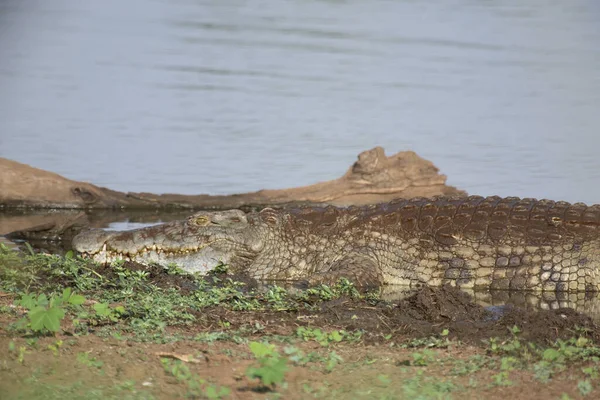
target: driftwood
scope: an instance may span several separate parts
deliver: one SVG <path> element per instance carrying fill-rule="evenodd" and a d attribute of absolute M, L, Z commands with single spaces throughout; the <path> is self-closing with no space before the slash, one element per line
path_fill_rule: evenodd
<path fill-rule="evenodd" d="M 444 183 L 446 179 L 433 164 L 410 151 L 401 152 L 389 157 L 385 156 L 383 148 L 377 147 L 359 155 L 356 163 L 339 179 L 296 188 L 276 190 L 263 190 L 249 193 L 217 196 L 138 193 L 124 193 L 86 183 L 71 180 L 54 173 L 6 159 L 0 158 L 0 209 L 23 208 L 48 209 L 155 209 L 174 208 L 197 209 L 221 209 L 308 204 L 329 204 L 341 206 L 377 203 L 401 197 L 431 196 L 441 194 L 461 195 L 466 193 Z"/>
<path fill-rule="evenodd" d="M 13 161 L 0 158 L 0 210 L 5 210 L 0 216 L 0 235 L 11 233 L 8 237 L 15 239 L 68 241 L 77 233 L 87 227 L 104 226 L 108 223 L 125 219 L 136 213 L 158 218 L 156 211 L 160 213 L 163 220 L 167 211 L 179 211 L 178 214 L 196 209 L 223 209 L 240 208 L 245 210 L 261 208 L 265 206 L 284 207 L 303 205 L 330 204 L 340 206 L 372 204 L 389 201 L 394 198 L 441 195 L 463 195 L 467 193 L 445 184 L 446 178 L 431 162 L 423 159 L 413 152 L 407 150 L 386 158 L 383 148 L 377 147 L 359 154 L 358 159 L 341 178 L 308 186 L 278 190 L 265 190 L 249 193 L 217 196 L 138 193 L 124 193 L 82 182 L 74 181 L 56 174 Z"/>

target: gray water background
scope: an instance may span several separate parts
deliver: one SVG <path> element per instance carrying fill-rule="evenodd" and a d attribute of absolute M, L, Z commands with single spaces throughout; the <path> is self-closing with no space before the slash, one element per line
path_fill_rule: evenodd
<path fill-rule="evenodd" d="M 282 0 L 127 0 L 82 1 L 78 0 L 5 0 L 0 3 L 0 156 L 121 191 L 223 194 L 304 185 L 340 177 L 362 151 L 381 144 L 389 154 L 409 149 L 434 162 L 449 178 L 447 182 L 474 194 L 513 195 L 600 203 L 600 2 L 596 0 L 551 1 L 547 0 L 450 0 L 446 1 Z"/>

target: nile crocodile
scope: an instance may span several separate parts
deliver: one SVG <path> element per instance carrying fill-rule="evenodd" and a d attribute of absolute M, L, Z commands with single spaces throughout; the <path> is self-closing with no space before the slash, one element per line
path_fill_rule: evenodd
<path fill-rule="evenodd" d="M 312 283 L 330 283 L 344 276 L 360 285 L 400 284 L 415 287 L 425 284 L 437 286 L 449 283 L 463 288 L 553 291 L 600 291 L 600 205 L 590 206 L 545 200 L 471 196 L 464 198 L 443 197 L 404 199 L 378 205 L 346 208 L 326 207 L 320 208 L 310 207 L 279 211 L 269 208 L 249 214 L 236 210 L 197 213 L 184 220 L 130 231 L 112 232 L 93 230 L 81 233 L 73 239 L 73 248 L 97 261 L 106 263 L 118 259 L 127 259 L 143 263 L 176 264 L 188 271 L 206 273 L 220 263 L 227 263 L 233 272 L 243 272 L 257 279 L 274 280 L 306 280 Z"/>

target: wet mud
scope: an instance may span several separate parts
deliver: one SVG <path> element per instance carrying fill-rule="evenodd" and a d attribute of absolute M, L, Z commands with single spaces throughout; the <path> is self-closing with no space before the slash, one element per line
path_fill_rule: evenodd
<path fill-rule="evenodd" d="M 438 336 L 447 329 L 449 339 L 456 339 L 465 343 L 485 345 L 485 341 L 491 338 L 508 339 L 515 335 L 513 328 L 518 326 L 520 338 L 532 343 L 549 344 L 558 339 L 567 339 L 577 335 L 600 341 L 600 326 L 592 317 L 568 308 L 546 310 L 510 305 L 486 307 L 480 304 L 469 294 L 448 285 L 441 287 L 424 287 L 402 299 L 396 301 L 374 300 L 369 296 L 360 298 L 347 296 L 328 301 L 306 298 L 299 300 L 297 309 L 280 311 L 234 311 L 227 307 L 215 306 L 196 313 L 197 321 L 190 329 L 206 329 L 227 323 L 233 328 L 251 324 L 264 326 L 264 334 L 274 334 L 287 335 L 292 333 L 300 326 L 309 326 L 328 330 L 341 329 L 348 331 L 361 330 L 366 344 L 377 344 L 392 339 L 400 341 Z M 148 281 L 162 288 L 174 288 L 187 292 L 198 289 L 192 278 L 184 275 L 168 275 L 159 267 L 150 268 L 134 263 L 127 263 L 128 268 L 149 270 Z M 242 283 L 242 292 L 265 289 L 261 283 L 242 275 L 215 274 L 207 277 L 210 286 L 219 287 L 229 279 Z"/>

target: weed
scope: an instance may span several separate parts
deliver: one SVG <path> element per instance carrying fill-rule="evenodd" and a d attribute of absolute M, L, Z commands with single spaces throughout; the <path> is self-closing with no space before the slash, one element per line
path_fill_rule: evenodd
<path fill-rule="evenodd" d="M 405 380 L 402 389 L 404 394 L 403 398 L 420 400 L 431 399 L 444 399 L 449 397 L 449 393 L 458 389 L 458 388 L 454 383 L 436 378 L 432 377 L 424 376 L 424 371 L 420 369 L 415 376 Z"/>
<path fill-rule="evenodd" d="M 72 292 L 71 288 L 65 288 L 60 296 L 52 296 L 49 298 L 43 293 L 37 296 L 30 294 L 24 294 L 15 303 L 28 309 L 27 318 L 23 318 L 17 325 L 21 327 L 28 327 L 35 333 L 58 332 L 60 329 L 60 323 L 65 316 L 66 311 L 63 306 L 79 306 L 84 303 L 85 298 Z"/>
<path fill-rule="evenodd" d="M 335 351 L 331 351 L 333 352 L 330 352 L 328 358 L 327 356 L 325 370 L 327 373 L 332 372 L 335 367 L 341 362 L 343 362 L 343 360 Z"/>
<path fill-rule="evenodd" d="M 178 381 L 186 385 L 188 390 L 188 396 L 195 398 L 201 396 L 210 399 L 221 399 L 229 396 L 230 392 L 229 388 L 212 384 L 201 378 L 196 374 L 190 371 L 189 367 L 179 360 L 174 361 L 167 358 L 161 358 L 161 363 L 165 371 L 172 376 Z"/>
<path fill-rule="evenodd" d="M 344 340 L 352 342 L 358 342 L 362 336 L 362 331 L 357 331 L 350 333 L 343 330 L 336 330 L 329 332 L 323 332 L 320 328 L 302 327 L 303 326 L 297 328 L 296 332 L 296 336 L 306 341 L 313 340 L 317 342 L 323 346 L 327 346 L 333 343 L 338 343 Z"/>
<path fill-rule="evenodd" d="M 90 354 L 86 352 L 82 352 L 77 354 L 77 361 L 83 365 L 99 369 L 104 365 L 104 361 L 99 361 L 94 357 L 90 357 Z"/>
<path fill-rule="evenodd" d="M 582 368 L 582 370 L 583 374 L 593 380 L 597 380 L 598 379 L 600 375 L 598 370 L 598 366 L 589 366 Z"/>
<path fill-rule="evenodd" d="M 287 291 L 283 288 L 276 285 L 270 287 L 264 294 L 264 298 L 269 304 L 270 308 L 276 311 L 285 311 L 294 310 L 298 308 L 289 301 Z"/>
<path fill-rule="evenodd" d="M 125 308 L 120 305 L 111 308 L 108 303 L 96 303 L 92 306 L 95 312 L 99 319 L 105 319 L 109 320 L 113 322 L 117 322 L 121 316 L 125 315 Z"/>
<path fill-rule="evenodd" d="M 579 381 L 577 385 L 578 390 L 581 395 L 585 397 L 586 396 L 592 392 L 593 388 L 593 387 L 591 383 L 588 379 L 584 379 L 586 380 Z"/>
<path fill-rule="evenodd" d="M 520 366 L 520 361 L 518 358 L 511 356 L 505 356 L 507 357 L 502 357 L 500 360 L 500 369 L 503 371 L 511 371 Z"/>
<path fill-rule="evenodd" d="M 200 333 L 195 336 L 194 336 L 193 340 L 200 342 L 207 343 L 212 343 L 216 341 L 220 341 L 227 340 L 231 338 L 231 335 L 225 332 L 220 331 L 217 331 L 213 332 L 204 332 Z"/>
<path fill-rule="evenodd" d="M 229 396 L 230 392 L 231 392 L 229 388 L 212 384 L 208 384 L 204 389 L 204 396 L 209 399 L 221 399 Z"/>
<path fill-rule="evenodd" d="M 489 365 L 492 361 L 490 358 L 480 355 L 476 355 L 465 361 L 461 360 L 456 360 L 450 372 L 452 375 L 456 375 L 460 376 L 469 375 L 474 373 Z"/>
<path fill-rule="evenodd" d="M 211 270 L 211 274 L 214 275 L 223 274 L 227 274 L 229 271 L 229 266 L 221 261 L 219 261 L 215 267 Z"/>
<path fill-rule="evenodd" d="M 449 339 L 448 340 L 449 330 L 445 328 L 440 334 L 440 338 L 432 336 L 428 338 L 418 338 L 412 339 L 408 342 L 399 347 L 406 348 L 422 347 L 435 348 L 445 348 L 449 347 L 451 343 Z"/>
<path fill-rule="evenodd" d="M 62 346 L 63 345 L 63 341 L 62 340 L 58 340 L 53 343 L 48 345 L 47 348 L 55 355 L 53 356 L 58 356 L 59 350 Z"/>
<path fill-rule="evenodd" d="M 533 343 L 522 343 L 518 336 L 520 330 L 516 325 L 511 328 L 509 328 L 512 337 L 501 342 L 496 338 L 491 338 L 486 341 L 488 344 L 488 352 L 492 354 L 512 356 L 522 359 L 527 362 L 531 361 L 536 358 L 536 354 L 539 350 Z"/>
<path fill-rule="evenodd" d="M 434 351 L 425 348 L 422 352 L 415 352 L 411 354 L 412 360 L 409 365 L 418 366 L 425 366 L 435 361 L 435 355 L 436 355 Z"/>
<path fill-rule="evenodd" d="M 24 360 L 24 357 L 27 352 L 27 348 L 24 346 L 19 346 L 18 350 L 15 343 L 16 342 L 10 341 L 8 345 L 8 349 L 9 353 L 16 355 L 17 360 L 19 364 L 23 364 Z"/>
<path fill-rule="evenodd" d="M 273 387 L 283 382 L 285 374 L 288 368 L 287 365 L 288 360 L 277 352 L 274 345 L 258 342 L 250 342 L 248 346 L 256 359 L 258 366 L 252 366 L 247 369 L 246 373 L 249 378 L 258 378 L 263 386 L 268 387 Z"/>
<path fill-rule="evenodd" d="M 509 375 L 508 371 L 501 371 L 501 372 L 492 376 L 494 386 L 509 386 L 513 385 L 513 382 L 509 379 Z"/>
<path fill-rule="evenodd" d="M 342 277 L 334 286 L 324 285 L 319 285 L 308 289 L 298 295 L 298 299 L 302 301 L 310 302 L 312 296 L 324 301 L 329 301 L 342 296 L 348 296 L 355 299 L 359 299 L 363 297 L 356 288 L 352 282 Z M 375 294 L 369 294 L 370 298 L 374 298 Z"/>
<path fill-rule="evenodd" d="M 25 354 L 27 354 L 27 350 L 25 346 L 20 346 L 19 349 L 18 358 L 17 358 L 19 363 L 23 365 Z"/>
<path fill-rule="evenodd" d="M 299 349 L 295 347 L 291 346 L 286 346 L 283 350 L 288 357 L 288 359 L 297 365 L 304 365 L 319 358 L 319 356 L 312 358 L 317 353 L 310 353 L 307 356 L 306 353 Z"/>
<path fill-rule="evenodd" d="M 388 375 L 380 374 L 377 377 L 377 379 L 382 385 L 387 386 L 392 382 L 392 381 Z"/>
<path fill-rule="evenodd" d="M 555 367 L 550 362 L 542 360 L 538 362 L 533 365 L 534 377 L 541 382 L 545 383 L 549 381 L 555 371 Z"/>

